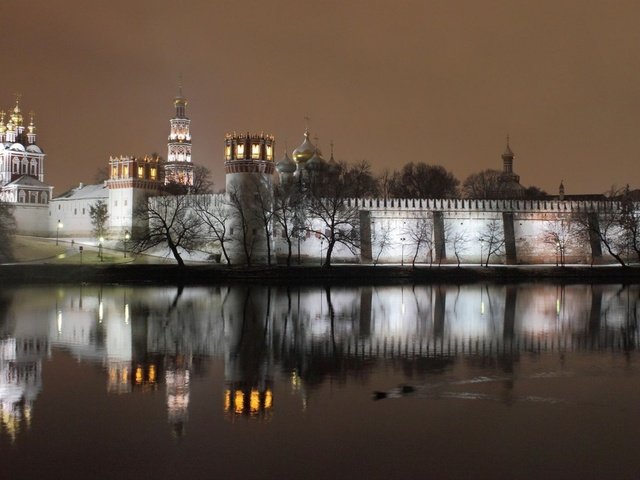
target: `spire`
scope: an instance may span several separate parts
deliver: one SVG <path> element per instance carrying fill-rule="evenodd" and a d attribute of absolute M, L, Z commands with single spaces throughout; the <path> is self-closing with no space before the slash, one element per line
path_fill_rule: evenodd
<path fill-rule="evenodd" d="M 180 73 L 178 81 L 178 94 L 174 100 L 174 104 L 176 111 L 176 118 L 186 118 L 186 110 L 187 102 L 183 95 L 182 86 L 182 76 Z"/>
<path fill-rule="evenodd" d="M 561 182 L 559 186 L 559 200 L 564 200 L 565 190 L 563 183 L 563 180 L 561 180 Z"/>
<path fill-rule="evenodd" d="M 501 157 L 503 160 L 503 174 L 511 175 L 513 172 L 513 163 L 514 155 L 510 147 L 509 139 L 510 141 L 509 135 L 507 135 L 506 142 L 506 148 L 504 152 Z"/>

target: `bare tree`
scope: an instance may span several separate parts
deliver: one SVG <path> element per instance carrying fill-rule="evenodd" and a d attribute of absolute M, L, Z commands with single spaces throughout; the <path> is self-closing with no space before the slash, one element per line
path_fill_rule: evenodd
<path fill-rule="evenodd" d="M 622 212 L 614 202 L 607 202 L 608 209 L 600 212 L 593 212 L 585 211 L 575 212 L 572 219 L 576 226 L 578 235 L 585 239 L 589 239 L 593 243 L 604 245 L 608 253 L 622 266 L 626 266 L 623 256 L 628 247 L 628 240 L 623 227 Z M 592 253 L 592 265 L 594 260 Z"/>
<path fill-rule="evenodd" d="M 213 192 L 214 184 L 212 177 L 211 171 L 206 167 L 199 164 L 195 164 L 193 171 L 193 184 L 188 191 L 192 194 L 207 194 Z"/>
<path fill-rule="evenodd" d="M 457 266 L 460 267 L 461 261 L 461 256 L 466 252 L 468 248 L 468 244 L 470 240 L 468 235 L 466 231 L 462 230 L 457 230 L 452 233 L 450 239 L 450 243 L 453 249 L 457 262 Z"/>
<path fill-rule="evenodd" d="M 287 266 L 291 266 L 293 239 L 300 239 L 305 229 L 306 216 L 307 214 L 304 196 L 296 183 L 281 184 L 276 187 L 274 193 L 274 218 L 276 222 L 282 230 L 282 235 L 287 244 L 288 250 L 287 258 L 286 262 Z"/>
<path fill-rule="evenodd" d="M 170 250 L 179 266 L 184 266 L 184 261 L 181 254 L 181 250 L 191 253 L 200 245 L 202 233 L 202 222 L 192 207 L 192 197 L 187 195 L 180 195 L 176 196 L 166 194 L 149 198 L 146 205 L 139 207 L 138 214 L 142 217 L 148 219 L 148 230 L 134 239 L 132 250 L 136 252 L 142 252 L 158 246 L 164 245 Z"/>
<path fill-rule="evenodd" d="M 485 266 L 488 267 L 491 256 L 500 254 L 505 244 L 504 232 L 502 223 L 496 219 L 491 219 L 478 234 L 478 240 L 481 244 L 481 248 L 486 252 L 486 259 Z M 481 265 L 482 263 L 482 256 L 481 258 Z"/>
<path fill-rule="evenodd" d="M 269 266 L 272 264 L 271 243 L 273 228 L 274 204 L 271 184 L 263 176 L 259 179 L 255 179 L 254 184 L 254 195 L 256 202 L 256 207 L 252 212 L 257 222 L 263 229 L 266 242 L 267 254 L 267 263 Z"/>
<path fill-rule="evenodd" d="M 469 175 L 464 181 L 462 185 L 462 193 L 465 198 L 480 199 L 498 199 L 504 197 L 503 190 L 504 183 L 501 180 L 502 172 L 491 169 L 488 169 Z"/>
<path fill-rule="evenodd" d="M 377 265 L 380 257 L 383 253 L 392 244 L 393 240 L 393 229 L 388 223 L 384 224 L 381 221 L 381 226 L 379 229 L 379 233 L 374 231 L 372 246 L 377 249 L 377 253 L 374 260 L 373 264 Z"/>
<path fill-rule="evenodd" d="M 546 244 L 550 245 L 556 249 L 558 256 L 559 254 L 560 265 L 565 266 L 566 250 L 574 245 L 579 235 L 577 227 L 571 218 L 559 218 L 555 220 L 546 222 L 542 235 L 542 241 Z"/>
<path fill-rule="evenodd" d="M 254 216 L 250 206 L 250 201 L 253 197 L 251 192 L 244 191 L 236 185 L 231 185 L 227 190 L 227 199 L 231 222 L 234 226 L 229 231 L 232 240 L 241 244 L 245 259 L 245 265 L 251 266 L 255 243 L 257 239 L 255 230 L 253 225 Z M 250 198 L 246 198 L 249 193 L 251 193 Z"/>
<path fill-rule="evenodd" d="M 632 250 L 635 254 L 639 262 L 640 260 L 640 212 L 637 207 L 639 206 L 634 202 L 628 184 L 620 196 L 620 211 L 619 222 L 624 231 L 626 247 L 627 251 Z M 630 261 L 629 254 L 627 260 Z"/>
<path fill-rule="evenodd" d="M 344 182 L 348 189 L 347 195 L 356 198 L 375 197 L 379 195 L 380 191 L 379 180 L 372 174 L 371 166 L 368 161 L 363 160 L 350 167 L 342 164 L 341 168 L 344 172 Z"/>
<path fill-rule="evenodd" d="M 391 197 L 400 198 L 456 198 L 458 195 L 458 189 L 459 181 L 455 176 L 440 165 L 428 165 L 422 162 L 416 163 L 411 163 L 404 165 L 400 171 L 395 171 L 392 176 L 389 187 L 389 192 Z"/>
<path fill-rule="evenodd" d="M 0 261 L 5 262 L 10 261 L 14 258 L 13 251 L 13 240 L 16 230 L 16 223 L 13 211 L 13 207 L 7 203 L 0 201 Z"/>
<path fill-rule="evenodd" d="M 433 241 L 433 220 L 429 217 L 424 215 L 418 217 L 414 220 L 411 220 L 406 223 L 402 232 L 405 238 L 409 238 L 410 244 L 414 246 L 414 251 L 412 259 L 412 266 L 414 267 L 419 254 L 424 251 L 429 255 L 429 264 L 431 265 L 433 261 L 432 255 Z"/>
<path fill-rule="evenodd" d="M 231 266 L 231 261 L 227 251 L 226 245 L 229 241 L 227 224 L 231 216 L 226 200 L 224 200 L 222 195 L 199 195 L 194 197 L 194 210 L 196 214 L 201 220 L 204 227 L 220 246 L 221 251 L 227 264 Z"/>
<path fill-rule="evenodd" d="M 316 224 L 310 226 L 306 229 L 320 238 L 327 241 L 326 255 L 323 264 L 326 268 L 331 266 L 332 254 L 336 244 L 342 244 L 355 254 L 359 246 L 359 209 L 347 197 L 349 187 L 346 182 L 345 167 L 341 166 L 327 178 L 322 181 L 317 180 L 310 183 L 308 212 L 310 217 L 316 219 Z"/>

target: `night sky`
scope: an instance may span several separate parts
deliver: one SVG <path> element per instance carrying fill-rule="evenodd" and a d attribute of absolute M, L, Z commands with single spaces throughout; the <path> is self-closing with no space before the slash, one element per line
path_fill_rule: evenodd
<path fill-rule="evenodd" d="M 1 77 L 0 103 L 4 109 L 14 106 L 14 92 L 21 93 L 24 112 L 35 110 L 40 144 L 47 154 L 46 179 L 58 195 L 79 182 L 91 183 L 98 168 L 106 164 L 109 155 L 159 153 L 166 157 L 166 141 L 180 74 L 192 124 L 194 162 L 212 169 L 216 188 L 224 187 L 223 140 L 225 132 L 265 132 L 276 136 L 278 160 L 287 144 L 289 152 L 301 143 L 307 115 L 311 132 L 327 157 L 333 140 L 337 160 L 368 160 L 377 172 L 415 160 L 445 166 L 462 181 L 468 174 L 487 168 L 500 168 L 507 133 L 516 156 L 514 166 L 524 186 L 536 185 L 554 194 L 563 178 L 567 194 L 604 192 L 614 185 L 640 186 L 636 175 L 640 146 L 640 3 L 636 1 L 545 0 L 387 1 L 303 1 L 31 0 L 3 0 L 0 4 L 3 73 Z"/>

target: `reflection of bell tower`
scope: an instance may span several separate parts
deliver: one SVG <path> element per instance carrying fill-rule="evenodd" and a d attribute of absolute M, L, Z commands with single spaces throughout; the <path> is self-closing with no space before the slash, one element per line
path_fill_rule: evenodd
<path fill-rule="evenodd" d="M 165 165 L 165 185 L 169 183 L 173 183 L 189 187 L 193 185 L 193 165 L 191 159 L 191 147 L 190 120 L 186 116 L 187 99 L 183 97 L 182 88 L 180 84 L 178 96 L 174 99 L 175 113 L 174 118 L 170 119 L 170 133 L 168 139 L 168 154 L 167 161 Z"/>
<path fill-rule="evenodd" d="M 167 400 L 168 420 L 171 425 L 176 436 L 183 436 L 185 432 L 186 424 L 188 420 L 188 412 L 190 389 L 190 382 L 192 359 L 190 355 L 167 356 L 165 366 L 166 396 Z"/>

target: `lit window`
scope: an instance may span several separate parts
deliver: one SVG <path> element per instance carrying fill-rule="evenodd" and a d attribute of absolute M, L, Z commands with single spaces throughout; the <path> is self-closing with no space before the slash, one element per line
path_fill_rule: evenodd
<path fill-rule="evenodd" d="M 260 145 L 258 144 L 252 144 L 251 153 L 252 160 L 253 159 L 260 159 Z"/>
<path fill-rule="evenodd" d="M 128 165 L 124 165 L 123 168 L 123 177 L 128 177 L 129 172 L 129 168 Z"/>
<path fill-rule="evenodd" d="M 143 178 L 144 176 L 144 167 L 140 166 L 138 168 L 138 178 Z"/>
<path fill-rule="evenodd" d="M 151 178 L 152 179 L 156 179 L 156 168 L 151 168 L 150 174 Z"/>
<path fill-rule="evenodd" d="M 236 147 L 236 158 L 243 158 L 244 156 L 244 144 L 238 144 Z"/>
<path fill-rule="evenodd" d="M 273 148 L 271 145 L 267 145 L 266 148 L 267 161 L 268 160 L 272 160 L 273 156 Z"/>
<path fill-rule="evenodd" d="M 230 160 L 231 158 L 231 146 L 229 145 L 228 144 L 225 148 L 225 158 L 226 160 Z"/>
<path fill-rule="evenodd" d="M 117 178 L 117 170 L 118 172 L 117 166 L 113 166 L 112 169 L 112 177 L 113 179 Z"/>

